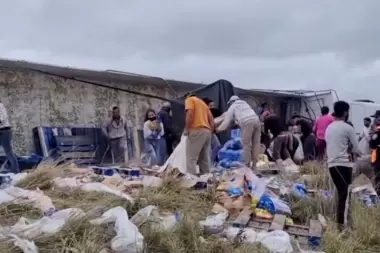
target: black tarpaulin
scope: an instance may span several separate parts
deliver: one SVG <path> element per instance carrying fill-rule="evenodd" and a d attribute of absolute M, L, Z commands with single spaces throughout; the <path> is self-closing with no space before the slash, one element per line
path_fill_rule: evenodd
<path fill-rule="evenodd" d="M 228 81 L 224 80 L 219 80 L 211 84 L 196 90 L 195 90 L 190 93 L 202 99 L 207 97 L 215 102 L 217 108 L 221 110 L 222 113 L 228 110 L 227 103 L 229 99 L 234 93 L 234 88 L 232 84 Z M 185 97 L 180 97 L 172 103 L 173 123 L 175 124 L 173 127 L 178 136 L 180 136 L 184 128 L 185 122 L 185 109 L 184 105 Z M 226 133 L 220 133 L 219 136 L 220 141 L 223 143 L 229 139 L 229 134 L 225 132 Z"/>

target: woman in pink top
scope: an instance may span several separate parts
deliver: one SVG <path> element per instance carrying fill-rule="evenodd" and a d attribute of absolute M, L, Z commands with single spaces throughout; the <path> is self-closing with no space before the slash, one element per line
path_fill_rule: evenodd
<path fill-rule="evenodd" d="M 330 115 L 329 114 L 329 108 L 325 106 L 321 107 L 321 112 L 322 116 L 318 118 L 314 126 L 313 131 L 315 132 L 317 140 L 317 154 L 318 160 L 323 160 L 325 155 L 326 144 L 325 137 L 325 133 L 328 126 L 334 121 L 334 117 Z"/>

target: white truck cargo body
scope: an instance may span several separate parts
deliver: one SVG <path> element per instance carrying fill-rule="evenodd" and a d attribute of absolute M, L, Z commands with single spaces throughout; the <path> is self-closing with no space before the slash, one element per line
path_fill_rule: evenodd
<path fill-rule="evenodd" d="M 363 128 L 364 127 L 363 120 L 365 117 L 369 117 L 374 114 L 376 110 L 380 110 L 380 104 L 373 103 L 359 102 L 350 102 L 350 111 L 349 120 L 353 123 L 355 131 L 359 135 Z M 373 120 L 373 118 L 370 119 Z"/>

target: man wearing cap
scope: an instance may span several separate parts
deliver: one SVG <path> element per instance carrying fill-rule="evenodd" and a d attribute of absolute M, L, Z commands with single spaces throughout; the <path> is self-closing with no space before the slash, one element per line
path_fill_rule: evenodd
<path fill-rule="evenodd" d="M 160 111 L 159 110 L 158 115 L 163 125 L 164 131 L 164 137 L 166 144 L 167 152 L 168 157 L 172 154 L 176 137 L 176 136 L 173 129 L 173 123 L 171 113 L 170 115 L 171 110 L 171 106 L 170 102 L 164 102 L 162 107 Z"/>
<path fill-rule="evenodd" d="M 252 161 L 252 167 L 256 167 L 257 160 L 260 150 L 261 124 L 258 116 L 255 112 L 246 101 L 241 100 L 237 95 L 232 95 L 228 102 L 229 108 L 226 113 L 223 121 L 219 127 L 218 126 L 217 132 L 224 131 L 232 123 L 230 122 L 235 122 L 239 126 L 241 130 L 241 139 L 243 146 L 243 158 L 246 165 L 250 166 Z"/>
<path fill-rule="evenodd" d="M 200 174 L 208 173 L 211 165 L 211 160 L 210 156 L 212 132 L 214 131 L 214 120 L 207 104 L 201 99 L 191 94 L 186 94 L 185 106 L 186 114 L 184 135 L 188 136 L 186 143 L 186 149 L 187 169 L 190 174 L 197 174 L 196 167 L 197 163 L 199 166 Z"/>

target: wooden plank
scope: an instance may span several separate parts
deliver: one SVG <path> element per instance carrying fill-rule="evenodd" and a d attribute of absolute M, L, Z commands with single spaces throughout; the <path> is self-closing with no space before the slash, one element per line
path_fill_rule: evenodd
<path fill-rule="evenodd" d="M 286 215 L 276 214 L 270 226 L 269 231 L 278 230 L 283 230 L 285 225 Z"/>
<path fill-rule="evenodd" d="M 262 219 L 258 218 L 254 218 L 249 222 L 248 227 L 252 228 L 259 231 L 268 231 L 270 227 L 271 223 L 271 220 Z"/>
<path fill-rule="evenodd" d="M 309 229 L 309 226 L 302 225 L 298 225 L 292 224 L 294 225 L 290 225 L 288 226 L 296 229 L 300 229 L 307 230 Z"/>
<path fill-rule="evenodd" d="M 325 228 L 327 227 L 327 222 L 325 218 L 322 214 L 318 214 L 318 219 L 324 229 Z"/>
<path fill-rule="evenodd" d="M 88 158 L 92 158 L 96 155 L 95 154 L 94 152 L 64 152 L 60 155 L 65 159 L 71 159 Z"/>
<path fill-rule="evenodd" d="M 286 232 L 287 232 L 296 236 L 296 237 L 300 236 L 304 236 L 308 237 L 309 235 L 309 227 L 307 226 L 306 226 L 291 225 L 287 226 Z"/>
<path fill-rule="evenodd" d="M 232 225 L 233 227 L 237 227 L 241 228 L 242 227 L 246 227 L 251 218 L 252 213 L 252 209 L 251 211 L 250 207 L 244 207 L 244 208 L 240 213 L 236 219 L 234 221 Z"/>
<path fill-rule="evenodd" d="M 62 152 L 95 152 L 96 148 L 95 145 L 83 146 L 77 146 L 73 145 L 75 146 L 58 146 L 58 149 Z"/>
<path fill-rule="evenodd" d="M 135 156 L 134 158 L 136 159 L 140 159 L 141 155 L 140 144 L 139 140 L 138 129 L 136 128 L 134 128 L 132 135 L 133 133 L 133 140 L 135 152 Z"/>
<path fill-rule="evenodd" d="M 310 220 L 309 235 L 311 237 L 321 237 L 322 233 L 322 224 L 317 220 Z"/>

